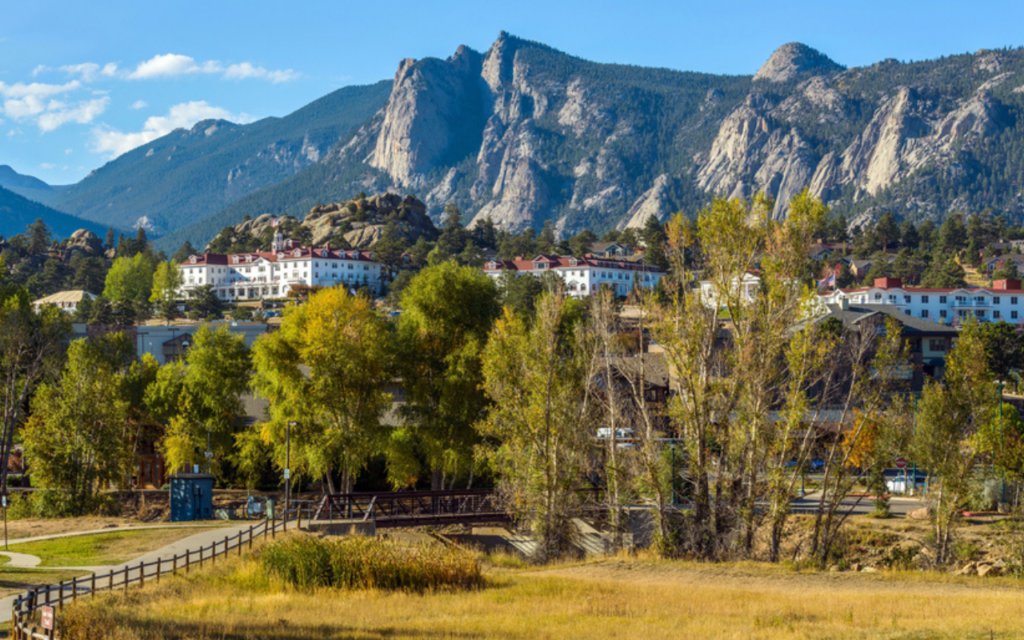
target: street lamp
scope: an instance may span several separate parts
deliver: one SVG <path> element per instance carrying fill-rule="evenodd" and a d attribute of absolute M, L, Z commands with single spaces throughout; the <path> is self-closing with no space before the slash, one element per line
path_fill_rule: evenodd
<path fill-rule="evenodd" d="M 288 421 L 286 431 L 286 466 L 284 471 L 285 485 L 285 505 L 284 518 L 287 523 L 290 506 L 291 494 L 290 463 L 290 432 L 292 425 L 298 426 L 298 422 Z"/>

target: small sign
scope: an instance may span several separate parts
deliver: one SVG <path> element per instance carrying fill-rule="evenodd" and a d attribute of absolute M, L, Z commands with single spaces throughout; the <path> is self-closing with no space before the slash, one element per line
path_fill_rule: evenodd
<path fill-rule="evenodd" d="M 284 479 L 286 480 L 290 479 L 290 469 L 286 468 L 285 470 L 284 468 Z"/>
<path fill-rule="evenodd" d="M 50 606 L 43 606 L 41 609 L 41 625 L 44 630 L 54 630 L 54 609 Z"/>
<path fill-rule="evenodd" d="M 8 505 L 8 497 L 6 494 L 1 497 L 0 496 L 0 501 L 2 501 L 2 507 L 6 508 Z"/>
<path fill-rule="evenodd" d="M 896 468 L 901 469 L 906 468 L 908 464 L 906 459 L 902 456 L 895 459 L 895 464 Z"/>

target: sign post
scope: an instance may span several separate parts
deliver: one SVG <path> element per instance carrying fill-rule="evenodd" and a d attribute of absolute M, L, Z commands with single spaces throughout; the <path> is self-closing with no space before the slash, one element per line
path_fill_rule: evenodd
<path fill-rule="evenodd" d="M 52 632 L 54 629 L 54 610 L 52 606 L 43 606 L 40 608 L 41 614 L 41 625 L 43 629 Z M 52 637 L 52 633 L 48 634 Z"/>
<path fill-rule="evenodd" d="M 909 493 L 909 483 L 907 475 L 907 467 L 908 465 L 907 461 L 904 457 L 900 456 L 894 460 L 896 468 L 902 470 L 904 474 L 904 494 Z M 916 483 L 916 476 L 915 478 L 915 485 Z"/>

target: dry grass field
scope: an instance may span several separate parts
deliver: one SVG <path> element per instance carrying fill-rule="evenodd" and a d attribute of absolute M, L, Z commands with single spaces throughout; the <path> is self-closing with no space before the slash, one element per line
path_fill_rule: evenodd
<path fill-rule="evenodd" d="M 821 573 L 755 563 L 710 565 L 625 557 L 543 567 L 515 567 L 519 563 L 499 560 L 485 564 L 488 587 L 473 591 L 422 594 L 340 589 L 298 590 L 268 576 L 252 558 L 234 559 L 216 567 L 122 594 L 107 595 L 71 608 L 63 614 L 74 629 L 89 633 L 65 634 L 63 638 L 101 638 L 126 640 L 140 638 L 256 638 L 277 640 L 307 638 L 386 639 L 603 639 L 710 638 L 761 639 L 980 639 L 1024 637 L 1024 621 L 1019 614 L 1024 585 L 1014 578 L 981 579 L 934 573 Z"/>

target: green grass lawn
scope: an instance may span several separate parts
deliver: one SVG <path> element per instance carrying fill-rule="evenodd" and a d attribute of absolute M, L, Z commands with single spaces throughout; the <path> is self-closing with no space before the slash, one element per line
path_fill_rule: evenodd
<path fill-rule="evenodd" d="M 110 533 L 76 536 L 43 541 L 22 543 L 11 542 L 10 550 L 14 552 L 35 555 L 42 559 L 41 567 L 85 566 L 113 565 L 127 562 L 136 557 L 155 550 L 188 536 L 207 530 L 202 528 L 178 528 L 176 529 L 154 529 L 114 531 Z"/>
<path fill-rule="evenodd" d="M 37 586 L 53 584 L 65 580 L 89 574 L 85 571 L 63 570 L 41 570 L 35 569 L 1 568 L 0 573 L 0 597 L 22 592 Z"/>

